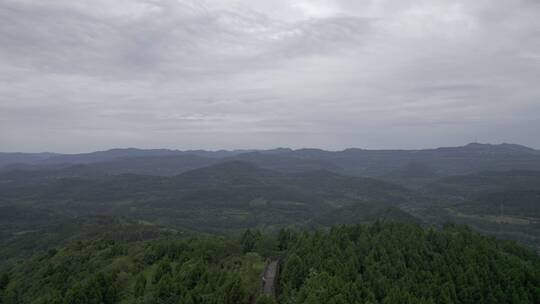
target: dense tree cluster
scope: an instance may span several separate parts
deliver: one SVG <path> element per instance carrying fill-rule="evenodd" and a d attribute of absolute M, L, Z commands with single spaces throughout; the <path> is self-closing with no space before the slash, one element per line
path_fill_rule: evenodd
<path fill-rule="evenodd" d="M 281 256 L 282 264 L 278 289 L 278 302 L 284 304 L 313 304 L 322 303 L 339 304 L 372 303 L 390 304 L 401 303 L 540 303 L 540 259 L 536 253 L 510 242 L 504 242 L 479 235 L 462 226 L 448 226 L 443 229 L 425 229 L 417 225 L 377 222 L 373 225 L 343 226 L 335 227 L 323 232 L 300 232 L 284 229 L 276 235 L 269 235 L 256 230 L 247 230 L 239 238 L 198 235 L 194 237 L 176 235 L 152 240 L 115 240 L 104 238 L 74 242 L 67 246 L 42 252 L 0 273 L 0 304 L 30 303 L 35 304 L 106 304 L 119 303 L 158 304 L 163 303 L 200 304 L 266 304 L 277 303 L 272 296 L 260 294 L 261 278 L 267 258 Z"/>
<path fill-rule="evenodd" d="M 326 233 L 294 234 L 289 238 L 286 257 L 281 277 L 281 303 L 334 303 L 381 303 L 386 304 L 427 303 L 540 303 L 540 260 L 536 254 L 511 243 L 505 243 L 478 235 L 463 227 L 449 226 L 441 230 L 426 230 L 414 225 L 392 224 L 381 225 L 377 223 L 371 226 L 337 227 Z"/>
<path fill-rule="evenodd" d="M 28 303 L 68 304 L 155 303 L 228 303 L 233 304 L 250 303 L 253 290 L 258 287 L 259 276 L 264 267 L 264 258 L 253 252 L 243 254 L 241 244 L 233 239 L 200 236 L 196 238 L 183 240 L 169 240 L 142 242 L 118 242 L 103 240 L 76 242 L 66 248 L 37 255 L 22 265 L 15 267 L 12 271 L 13 279 L 6 274 L 0 276 L 0 303 L 5 304 Z"/>

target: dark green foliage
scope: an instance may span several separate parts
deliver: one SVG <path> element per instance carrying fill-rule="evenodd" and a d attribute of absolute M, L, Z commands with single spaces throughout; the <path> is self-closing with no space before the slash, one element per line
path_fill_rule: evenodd
<path fill-rule="evenodd" d="M 0 304 L 4 303 L 3 299 L 5 298 L 4 295 L 4 291 L 8 285 L 9 283 L 9 277 L 7 273 L 4 273 L 0 275 Z"/>
<path fill-rule="evenodd" d="M 7 286 L 9 283 L 9 277 L 7 273 L 2 273 L 4 274 L 0 275 L 0 291 L 4 290 Z"/>
<path fill-rule="evenodd" d="M 257 242 L 261 238 L 261 234 L 259 231 L 253 232 L 249 229 L 247 229 L 241 238 L 241 242 L 244 254 L 245 253 L 250 252 L 254 250 Z"/>
<path fill-rule="evenodd" d="M 232 303 L 236 304 L 249 303 L 250 296 L 259 284 L 257 280 L 264 266 L 264 259 L 254 252 L 244 256 L 237 241 L 222 238 L 201 236 L 196 238 L 186 239 L 120 242 L 103 239 L 75 242 L 66 247 L 59 249 L 53 256 L 47 252 L 37 255 L 10 270 L 12 277 L 7 283 L 5 292 L 0 291 L 2 303 L 71 304 L 152 303 Z"/>
<path fill-rule="evenodd" d="M 77 303 L 93 304 L 130 303 L 246 304 L 254 301 L 259 304 L 275 303 L 272 297 L 259 295 L 260 277 L 267 257 L 277 255 L 279 249 L 284 257 L 279 281 L 280 303 L 331 303 L 335 304 L 366 303 L 536 303 L 540 300 L 540 259 L 535 253 L 509 242 L 504 242 L 480 236 L 461 226 L 448 226 L 441 230 L 425 229 L 418 226 L 377 221 L 370 226 L 333 227 L 327 232 L 297 232 L 285 229 L 273 236 L 250 230 L 237 239 L 201 236 L 186 238 L 164 234 L 168 238 L 145 241 L 119 241 L 106 238 L 78 241 L 57 249 L 53 254 L 49 251 L 35 254 L 32 258 L 10 268 L 9 275 L 0 275 L 0 303 L 66 304 Z"/>
<path fill-rule="evenodd" d="M 14 260 L 26 257 L 37 251 L 45 251 L 52 257 L 57 254 L 55 247 L 79 240 L 94 238 L 97 236 L 119 241 L 133 241 L 154 239 L 170 234 L 174 234 L 172 230 L 157 226 L 151 225 L 142 225 L 134 221 L 106 216 L 87 216 L 66 220 L 58 224 L 51 222 L 47 228 L 42 230 L 39 229 L 27 231 L 18 235 L 0 241 L 0 271 L 4 267 L 12 262 L 10 258 Z M 112 256 L 122 254 L 123 247 L 115 246 L 108 251 Z"/>
<path fill-rule="evenodd" d="M 77 283 L 65 293 L 64 300 L 63 300 L 65 304 L 110 304 L 117 303 L 119 296 L 115 274 L 106 276 L 102 273 L 99 273 L 85 283 Z"/>
<path fill-rule="evenodd" d="M 277 238 L 278 240 L 278 246 L 279 250 L 285 250 L 288 248 L 289 244 L 292 240 L 293 236 L 293 233 L 288 229 L 284 228 L 279 230 Z"/>
<path fill-rule="evenodd" d="M 282 290 L 281 303 L 540 303 L 540 260 L 536 254 L 510 243 L 503 243 L 480 236 L 463 227 L 449 226 L 440 231 L 423 229 L 412 225 L 378 223 L 371 226 L 337 227 L 326 233 L 299 234 L 289 246 L 280 281 Z"/>
<path fill-rule="evenodd" d="M 276 304 L 276 302 L 271 296 L 265 295 L 260 295 L 255 303 L 256 304 Z"/>
<path fill-rule="evenodd" d="M 157 283 L 162 280 L 162 279 L 165 275 L 169 275 L 172 273 L 172 269 L 170 261 L 167 258 L 162 260 L 157 264 L 157 268 L 154 273 L 153 280 L 154 283 Z"/>
<path fill-rule="evenodd" d="M 138 298 L 144 296 L 146 290 L 147 280 L 144 274 L 139 274 L 135 282 L 134 293 L 135 298 Z"/>
<path fill-rule="evenodd" d="M 226 282 L 223 286 L 220 291 L 220 295 L 221 303 L 226 304 L 230 304 L 245 303 L 248 298 L 248 292 L 243 285 L 241 279 L 238 274 L 233 274 L 228 278 Z"/>

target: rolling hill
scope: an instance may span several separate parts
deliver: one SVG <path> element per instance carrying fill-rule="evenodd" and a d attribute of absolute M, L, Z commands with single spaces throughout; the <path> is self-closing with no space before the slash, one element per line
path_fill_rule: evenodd
<path fill-rule="evenodd" d="M 440 203 L 439 207 L 433 206 L 426 209 L 423 218 L 429 217 L 434 221 L 441 223 L 447 221 L 466 224 L 482 232 L 506 238 L 518 240 L 535 248 L 540 251 L 540 173 L 536 171 L 487 171 L 467 175 L 447 177 L 442 178 L 425 186 L 422 190 L 425 194 L 432 197 Z"/>
<path fill-rule="evenodd" d="M 364 210 L 386 206 L 398 207 L 426 199 L 400 186 L 369 178 L 346 176 L 324 170 L 288 173 L 265 169 L 244 161 L 228 161 L 189 171 L 173 176 L 157 176 L 130 174 L 109 175 L 105 174 L 87 174 L 65 177 L 56 171 L 52 173 L 19 171 L 0 174 L 4 206 L 18 205 L 47 211 L 62 217 L 71 217 L 95 215 L 120 216 L 136 220 L 144 220 L 157 224 L 182 229 L 221 233 L 255 227 L 272 230 L 309 221 L 314 218 L 336 209 L 361 203 Z M 376 212 L 367 212 L 362 221 L 376 220 Z M 27 178 L 29 174 L 37 174 L 34 179 Z"/>

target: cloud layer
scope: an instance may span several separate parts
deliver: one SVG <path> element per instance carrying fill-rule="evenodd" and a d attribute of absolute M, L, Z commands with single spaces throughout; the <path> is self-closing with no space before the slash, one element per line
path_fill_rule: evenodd
<path fill-rule="evenodd" d="M 540 35 L 540 2 L 533 0 L 468 1 L 426 0 L 305 0 L 297 1 L 275 0 L 105 0 L 83 1 L 55 0 L 5 0 L 0 3 L 0 150 L 75 152 L 125 146 L 181 148 L 265 148 L 281 146 L 339 149 L 352 146 L 372 148 L 410 148 L 462 144 L 476 139 L 487 142 L 517 142 L 540 148 Z"/>

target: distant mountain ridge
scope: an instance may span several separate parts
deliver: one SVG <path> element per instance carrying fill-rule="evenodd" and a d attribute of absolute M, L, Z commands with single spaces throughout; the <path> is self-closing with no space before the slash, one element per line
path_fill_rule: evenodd
<path fill-rule="evenodd" d="M 30 170 L 68 167 L 72 165 L 87 165 L 91 170 L 114 174 L 130 173 L 151 175 L 170 176 L 182 173 L 186 171 L 211 165 L 219 162 L 235 160 L 251 162 L 262 168 L 285 172 L 297 172 L 317 170 L 324 170 L 353 175 L 374 177 L 397 176 L 403 180 L 418 177 L 420 167 L 425 169 L 423 175 L 442 176 L 460 175 L 489 170 L 540 170 L 540 151 L 524 146 L 513 144 L 488 144 L 472 143 L 464 146 L 416 150 L 374 150 L 351 148 L 340 151 L 330 151 L 308 148 L 301 149 L 279 148 L 268 150 L 220 150 L 216 151 L 194 150 L 145 149 L 127 148 L 76 154 L 34 153 L 0 153 L 0 170 Z"/>
<path fill-rule="evenodd" d="M 418 150 L 369 150 L 355 148 L 337 151 L 280 148 L 269 150 L 206 151 L 200 150 L 185 151 L 161 149 L 146 150 L 129 148 L 70 155 L 56 154 L 0 154 L 7 164 L 0 169 L 0 205 L 6 213 L 13 210 L 16 223 L 7 226 L 21 228 L 4 230 L 6 235 L 34 229 L 42 220 L 62 220 L 76 216 L 99 215 L 123 216 L 169 227 L 208 232 L 234 232 L 251 226 L 274 230 L 284 226 L 311 227 L 327 227 L 337 223 L 351 224 L 379 219 L 414 222 L 418 219 L 425 223 L 440 225 L 450 220 L 468 224 L 479 230 L 510 238 L 540 248 L 537 224 L 540 219 L 529 210 L 535 210 L 540 189 L 540 150 L 512 144 L 495 145 L 473 143 L 465 146 Z M 506 206 L 504 217 L 499 216 L 498 207 L 501 203 Z M 26 208 L 32 208 L 28 218 L 20 217 Z"/>
<path fill-rule="evenodd" d="M 113 148 L 106 150 L 78 153 L 39 152 L 0 152 L 0 157 L 17 157 L 32 156 L 37 159 L 42 159 L 56 157 L 71 157 L 78 156 L 82 157 L 87 156 L 93 158 L 99 158 L 100 154 L 104 158 L 139 156 L 148 156 L 190 154 L 205 156 L 225 157 L 237 154 L 252 152 L 263 152 L 269 154 L 281 154 L 294 152 L 305 154 L 332 153 L 346 153 L 364 151 L 412 151 L 455 150 L 491 150 L 540 153 L 540 150 L 517 144 L 508 143 L 494 144 L 473 142 L 462 146 L 419 149 L 366 149 L 353 147 L 335 151 L 313 148 L 305 148 L 293 149 L 286 147 L 282 147 L 271 149 L 235 149 L 229 150 L 225 149 L 215 150 L 206 150 L 202 149 L 192 150 L 166 149 L 168 148 L 147 149 L 131 147 L 125 148 Z"/>

